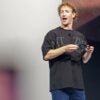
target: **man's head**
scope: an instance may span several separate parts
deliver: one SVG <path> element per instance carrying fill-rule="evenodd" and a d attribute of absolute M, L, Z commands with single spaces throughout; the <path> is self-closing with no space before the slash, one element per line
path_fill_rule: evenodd
<path fill-rule="evenodd" d="M 76 8 L 70 3 L 67 2 L 60 4 L 58 8 L 58 13 L 60 17 L 61 20 L 61 24 L 66 27 L 66 26 L 71 25 L 72 25 L 73 21 L 73 19 L 75 19 L 77 15 L 77 11 Z"/>

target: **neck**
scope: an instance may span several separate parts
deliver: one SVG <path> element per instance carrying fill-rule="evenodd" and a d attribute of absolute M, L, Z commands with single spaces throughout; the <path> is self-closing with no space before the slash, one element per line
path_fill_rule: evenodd
<path fill-rule="evenodd" d="M 63 29 L 68 30 L 73 30 L 72 27 L 62 26 L 61 26 Z"/>

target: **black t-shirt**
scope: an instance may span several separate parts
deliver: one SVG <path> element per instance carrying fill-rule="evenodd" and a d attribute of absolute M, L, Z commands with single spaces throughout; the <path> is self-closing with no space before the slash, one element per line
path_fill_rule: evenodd
<path fill-rule="evenodd" d="M 75 44 L 79 45 L 79 49 L 74 52 L 70 54 L 69 53 L 65 53 L 51 60 L 49 60 L 50 76 L 50 91 L 57 89 L 60 89 L 69 87 L 81 89 L 84 89 L 84 87 L 82 75 L 81 62 L 82 64 L 82 55 L 84 54 L 85 48 L 87 44 L 86 40 L 84 36 L 84 35 L 77 31 L 73 30 L 66 30 L 60 27 L 56 27 L 58 28 L 52 30 L 47 33 L 44 39 L 42 46 L 43 57 L 45 56 L 50 49 L 55 49 L 68 44 Z"/>

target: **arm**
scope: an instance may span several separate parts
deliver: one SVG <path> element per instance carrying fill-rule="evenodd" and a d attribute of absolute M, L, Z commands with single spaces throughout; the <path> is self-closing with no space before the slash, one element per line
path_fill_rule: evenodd
<path fill-rule="evenodd" d="M 65 52 L 70 53 L 76 50 L 77 48 L 78 50 L 78 46 L 73 44 L 68 44 L 70 45 L 63 46 L 59 48 L 55 49 L 52 49 L 48 51 L 44 58 L 46 60 L 54 59 L 55 58 L 65 53 Z"/>
<path fill-rule="evenodd" d="M 94 50 L 94 47 L 92 46 L 89 47 L 88 48 L 87 46 L 86 51 L 82 58 L 83 62 L 83 63 L 87 63 L 90 59 Z"/>

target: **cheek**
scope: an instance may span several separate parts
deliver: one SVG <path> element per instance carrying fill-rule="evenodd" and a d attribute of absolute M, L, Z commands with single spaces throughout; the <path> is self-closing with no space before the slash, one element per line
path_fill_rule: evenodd
<path fill-rule="evenodd" d="M 67 17 L 72 18 L 72 14 L 71 13 L 67 13 Z"/>
<path fill-rule="evenodd" d="M 63 17 L 63 14 L 60 14 L 59 16 L 60 18 Z"/>
<path fill-rule="evenodd" d="M 72 15 L 68 15 L 68 17 L 71 21 L 73 18 L 73 16 Z"/>

